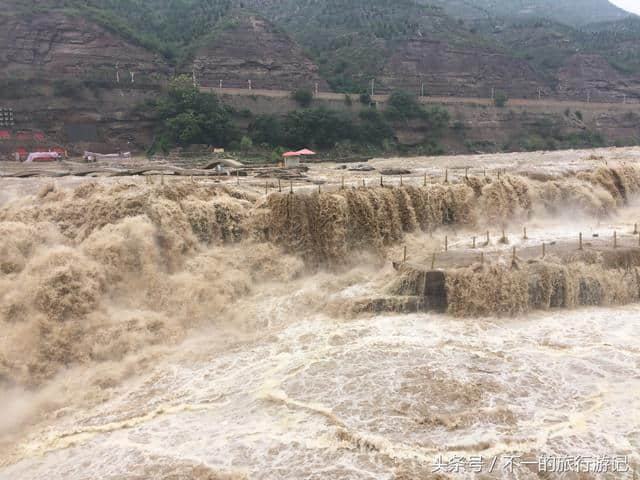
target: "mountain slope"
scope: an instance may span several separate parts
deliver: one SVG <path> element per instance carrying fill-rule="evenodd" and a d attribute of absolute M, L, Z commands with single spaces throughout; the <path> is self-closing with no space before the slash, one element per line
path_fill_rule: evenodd
<path fill-rule="evenodd" d="M 420 0 L 423 3 L 440 5 L 449 14 L 455 17 L 471 20 L 492 18 L 529 19 L 538 19 L 543 18 L 575 26 L 581 26 L 596 22 L 607 22 L 621 20 L 633 15 L 612 4 L 607 0 L 470 0 Z"/>
<path fill-rule="evenodd" d="M 110 32 L 98 24 L 71 12 L 62 10 L 53 12 L 16 14 L 8 16 L 0 16 L 0 45 L 4 45 L 0 52 L 0 78 L 16 78 L 46 80 L 83 80 L 116 84 L 119 74 L 123 82 L 130 81 L 130 72 L 134 72 L 135 80 L 139 83 L 167 77 L 171 70 L 164 58 L 159 54 L 127 41 L 121 36 Z"/>
<path fill-rule="evenodd" d="M 282 31 L 262 17 L 242 11 L 238 11 L 225 17 L 206 38 L 199 40 L 199 45 L 195 50 L 193 69 L 200 83 L 209 86 L 218 86 L 221 81 L 224 87 L 247 88 L 250 79 L 253 88 L 264 89 L 282 89 L 293 90 L 300 87 L 312 88 L 317 82 L 322 90 L 326 90 L 327 86 L 318 73 L 318 68 L 290 38 Z"/>
<path fill-rule="evenodd" d="M 540 89 L 543 95 L 603 98 L 640 96 L 635 90 L 640 72 L 640 19 L 626 14 L 604 0 L 582 0 L 579 9 L 573 0 L 419 0 L 425 2 L 439 2 L 439 6 L 425 5 L 412 0 L 45 0 L 29 6 L 17 0 L 0 0 L 2 18 L 18 17 L 39 12 L 42 16 L 65 15 L 84 19 L 92 25 L 98 25 L 126 43 L 140 46 L 151 55 L 161 54 L 177 71 L 190 72 L 194 69 L 201 80 L 210 85 L 247 86 L 250 79 L 256 87 L 288 89 L 317 82 L 337 92 L 363 92 L 375 78 L 378 93 L 402 86 L 416 91 L 424 81 L 428 92 L 488 96 L 492 89 L 504 90 L 512 96 L 533 96 Z M 576 28 L 566 22 L 583 23 L 595 17 L 604 21 Z M 475 20 L 457 20 L 452 15 Z"/>
<path fill-rule="evenodd" d="M 0 0 L 0 15 L 57 12 L 62 11 L 71 15 L 79 15 L 100 24 L 111 31 L 145 47 L 159 51 L 170 57 L 176 57 L 196 39 L 207 34 L 210 28 L 229 12 L 236 0 L 40 0 L 36 3 L 27 4 L 22 0 Z"/>
<path fill-rule="evenodd" d="M 451 45 L 482 45 L 484 40 L 437 8 L 418 4 L 413 0 L 327 0 L 323 2 L 315 0 L 247 0 L 245 3 L 285 29 L 316 58 L 323 75 L 334 89 L 341 91 L 361 91 L 367 88 L 370 79 L 381 75 L 393 53 L 396 44 L 416 38 L 425 38 L 445 42 Z"/>

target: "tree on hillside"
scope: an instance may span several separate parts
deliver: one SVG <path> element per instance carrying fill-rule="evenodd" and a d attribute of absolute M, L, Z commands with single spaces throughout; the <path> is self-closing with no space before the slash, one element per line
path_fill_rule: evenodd
<path fill-rule="evenodd" d="M 248 130 L 255 143 L 260 144 L 266 144 L 274 146 L 278 146 L 284 143 L 282 128 L 279 116 L 265 114 L 257 116 L 253 122 L 249 126 Z"/>
<path fill-rule="evenodd" d="M 292 96 L 297 103 L 304 108 L 306 108 L 310 106 L 313 100 L 313 93 L 310 89 L 306 88 L 301 88 L 293 92 Z"/>
<path fill-rule="evenodd" d="M 500 91 L 495 94 L 494 103 L 496 107 L 500 108 L 504 108 L 506 105 L 508 101 L 508 97 L 505 93 Z"/>
<path fill-rule="evenodd" d="M 292 112 L 286 115 L 282 124 L 284 135 L 287 145 L 294 147 L 302 147 L 310 144 L 319 148 L 331 148 L 339 141 L 355 137 L 354 128 L 354 124 L 344 116 L 334 110 L 330 110 L 323 107 L 318 108 Z"/>
<path fill-rule="evenodd" d="M 389 97 L 385 113 L 391 120 L 404 120 L 423 117 L 424 109 L 418 102 L 415 96 L 404 90 L 394 90 Z"/>
<path fill-rule="evenodd" d="M 155 143 L 164 149 L 174 146 L 185 146 L 193 144 L 202 144 L 226 146 L 237 137 L 237 133 L 231 123 L 231 108 L 220 103 L 215 95 L 200 92 L 194 85 L 191 78 L 187 74 L 174 78 L 170 83 L 165 97 L 155 104 L 155 111 L 160 118 L 164 119 L 162 132 Z"/>
<path fill-rule="evenodd" d="M 449 113 L 441 107 L 435 106 L 427 108 L 420 104 L 415 96 L 404 90 L 396 90 L 390 95 L 385 112 L 385 116 L 393 121 L 402 121 L 407 122 L 413 119 L 420 120 L 424 122 L 425 127 L 431 130 L 438 130 L 446 126 L 449 121 Z"/>

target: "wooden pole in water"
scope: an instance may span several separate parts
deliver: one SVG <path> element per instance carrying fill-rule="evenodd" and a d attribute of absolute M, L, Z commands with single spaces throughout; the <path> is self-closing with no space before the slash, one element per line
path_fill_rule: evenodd
<path fill-rule="evenodd" d="M 383 178 L 381 175 L 380 180 L 380 185 L 381 187 L 385 186 L 383 184 Z"/>
<path fill-rule="evenodd" d="M 290 181 L 290 194 L 291 194 L 295 193 L 293 191 L 293 183 L 294 182 Z"/>
<path fill-rule="evenodd" d="M 238 186 L 240 183 L 240 181 L 239 170 L 236 170 L 237 184 Z"/>
<path fill-rule="evenodd" d="M 542 258 L 545 258 L 546 254 L 546 245 L 543 241 L 542 248 Z"/>
<path fill-rule="evenodd" d="M 580 232 L 579 237 L 579 250 L 583 250 L 583 236 L 582 232 Z"/>
<path fill-rule="evenodd" d="M 523 227 L 523 239 L 526 240 L 528 239 L 527 232 L 527 228 L 525 227 Z"/>
<path fill-rule="evenodd" d="M 278 179 L 278 188 L 280 194 L 282 192 L 281 179 Z"/>
<path fill-rule="evenodd" d="M 426 187 L 427 185 L 427 174 L 425 173 L 424 175 L 423 186 Z"/>
<path fill-rule="evenodd" d="M 318 194 L 321 194 L 321 185 L 318 185 Z"/>
<path fill-rule="evenodd" d="M 366 188 L 366 180 L 364 179 L 362 179 L 362 182 L 363 188 Z"/>
<path fill-rule="evenodd" d="M 402 188 L 403 184 L 403 178 L 404 177 L 400 176 L 400 185 Z"/>
<path fill-rule="evenodd" d="M 405 244 L 404 248 L 404 252 L 403 261 L 406 262 L 407 260 L 407 247 Z"/>
<path fill-rule="evenodd" d="M 465 167 L 465 179 L 469 180 L 468 179 L 468 172 L 469 168 L 467 167 Z"/>
<path fill-rule="evenodd" d="M 512 263 L 515 263 L 516 259 L 516 248 L 514 245 L 512 253 Z"/>
<path fill-rule="evenodd" d="M 445 184 L 448 183 L 448 169 L 446 169 L 445 172 L 445 178 L 444 182 Z"/>
<path fill-rule="evenodd" d="M 344 190 L 345 188 L 345 179 L 343 174 L 341 181 L 341 189 Z"/>
<path fill-rule="evenodd" d="M 486 238 L 487 240 L 486 241 L 488 246 L 490 243 L 490 233 L 488 230 L 486 233 Z"/>
<path fill-rule="evenodd" d="M 436 256 L 435 251 L 432 255 L 431 268 L 431 270 L 434 270 L 435 268 L 435 264 Z"/>
<path fill-rule="evenodd" d="M 445 236 L 445 251 L 448 251 L 448 236 Z"/>
<path fill-rule="evenodd" d="M 484 265 L 484 252 L 481 252 L 480 259 L 481 266 L 482 265 Z"/>
<path fill-rule="evenodd" d="M 635 223 L 634 228 L 634 235 L 639 233 L 638 228 L 638 223 Z"/>
<path fill-rule="evenodd" d="M 474 236 L 472 240 L 473 240 L 473 244 L 472 248 L 475 249 L 476 247 L 476 237 Z"/>

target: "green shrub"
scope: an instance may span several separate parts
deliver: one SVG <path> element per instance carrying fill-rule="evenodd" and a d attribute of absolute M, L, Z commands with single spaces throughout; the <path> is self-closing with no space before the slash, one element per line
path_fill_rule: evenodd
<path fill-rule="evenodd" d="M 500 91 L 495 94 L 494 101 L 495 106 L 499 108 L 504 108 L 506 105 L 508 101 L 508 97 L 505 93 Z"/>
<path fill-rule="evenodd" d="M 261 144 L 265 143 L 272 146 L 281 145 L 284 143 L 282 128 L 280 118 L 274 115 L 259 115 L 249 127 L 249 133 L 255 143 Z"/>
<path fill-rule="evenodd" d="M 432 130 L 437 130 L 442 128 L 448 124 L 450 117 L 448 111 L 438 106 L 426 108 L 420 104 L 415 96 L 404 90 L 399 90 L 393 92 L 390 96 L 385 112 L 385 116 L 393 121 L 407 121 L 411 119 L 419 119 L 423 121 L 427 129 Z"/>
<path fill-rule="evenodd" d="M 240 141 L 240 148 L 243 152 L 247 152 L 253 148 L 253 142 L 251 138 L 247 136 L 242 136 L 242 137 Z"/>
<path fill-rule="evenodd" d="M 313 93 L 310 89 L 306 88 L 302 88 L 293 92 L 292 97 L 301 107 L 306 108 L 310 106 L 313 101 Z"/>
<path fill-rule="evenodd" d="M 423 107 L 419 103 L 414 95 L 405 90 L 395 90 L 389 97 L 385 114 L 390 118 L 394 120 L 398 120 L 423 117 L 424 112 Z"/>
<path fill-rule="evenodd" d="M 359 99 L 361 104 L 366 105 L 371 105 L 372 101 L 371 95 L 369 93 L 365 92 L 364 92 L 360 94 Z"/>

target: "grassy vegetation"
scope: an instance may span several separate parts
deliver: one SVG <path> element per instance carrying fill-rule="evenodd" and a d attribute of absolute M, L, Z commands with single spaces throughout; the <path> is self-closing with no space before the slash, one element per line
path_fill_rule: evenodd
<path fill-rule="evenodd" d="M 495 106 L 499 108 L 504 108 L 506 105 L 508 100 L 508 96 L 503 92 L 500 91 L 495 94 L 494 101 Z"/>
<path fill-rule="evenodd" d="M 310 89 L 306 88 L 302 88 L 293 92 L 292 96 L 295 101 L 301 106 L 306 108 L 310 106 L 313 101 L 313 93 Z"/>
<path fill-rule="evenodd" d="M 503 148 L 504 151 L 528 151 L 551 150 L 572 149 L 595 148 L 603 147 L 607 145 L 603 137 L 600 133 L 588 130 L 584 130 L 578 132 L 549 134 L 542 131 L 518 134 L 511 138 Z"/>
<path fill-rule="evenodd" d="M 542 19 L 523 19 L 519 20 L 507 19 L 485 19 L 474 24 L 479 34 L 491 41 L 495 48 L 500 49 L 530 63 L 547 75 L 551 75 L 565 64 L 569 58 L 579 52 L 586 54 L 599 54 L 617 70 L 624 74 L 632 74 L 640 72 L 640 18 L 632 17 L 624 20 L 583 26 L 578 28 L 566 24 L 564 20 Z"/>
<path fill-rule="evenodd" d="M 628 14 L 606 0 L 581 0 L 577 9 L 575 0 L 434 0 L 419 0 L 425 3 L 440 5 L 452 16 L 469 20 L 489 18 L 510 18 L 518 20 L 537 19 L 544 17 L 557 21 L 565 22 L 574 26 L 579 26 L 604 20 L 611 21 L 619 20 Z"/>
<path fill-rule="evenodd" d="M 256 0 L 246 0 L 243 4 L 259 12 L 280 26 L 303 46 L 320 67 L 321 73 L 335 91 L 347 93 L 361 93 L 366 91 L 371 79 L 380 75 L 393 50 L 394 44 L 405 39 L 423 36 L 435 40 L 443 40 L 452 45 L 483 42 L 463 25 L 443 13 L 441 9 L 426 5 L 421 5 L 414 0 Z"/>
<path fill-rule="evenodd" d="M 309 146 L 320 149 L 333 149 L 342 142 L 348 142 L 359 145 L 374 145 L 380 147 L 385 139 L 393 139 L 393 129 L 376 110 L 363 110 L 356 115 L 328 109 L 324 107 L 320 107 L 292 112 L 282 117 L 270 115 L 259 115 L 249 127 L 249 133 L 255 143 L 272 147 L 285 146 L 289 148 L 300 148 Z"/>

